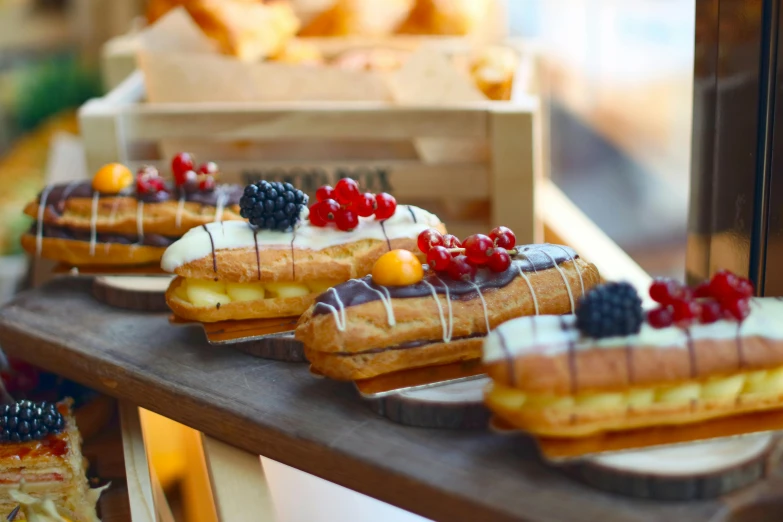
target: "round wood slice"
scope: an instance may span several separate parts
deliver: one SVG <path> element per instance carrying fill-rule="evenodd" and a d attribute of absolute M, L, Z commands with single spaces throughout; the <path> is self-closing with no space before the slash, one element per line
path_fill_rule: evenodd
<path fill-rule="evenodd" d="M 229 345 L 232 347 L 253 356 L 262 358 L 282 361 L 287 362 L 305 362 L 306 360 L 304 353 L 303 344 L 293 338 L 293 334 L 285 336 L 273 337 L 255 341 L 241 342 Z"/>
<path fill-rule="evenodd" d="M 489 377 L 465 381 L 402 392 L 368 401 L 373 410 L 395 422 L 406 425 L 418 427 L 448 429 L 482 429 L 488 426 L 490 414 L 483 401 L 483 391 L 489 381 Z"/>
<path fill-rule="evenodd" d="M 165 292 L 171 281 L 171 277 L 161 276 L 148 277 L 138 276 L 97 276 L 93 281 L 92 292 L 94 297 L 99 301 L 113 307 L 135 310 L 157 312 L 169 310 L 165 300 Z"/>
<path fill-rule="evenodd" d="M 741 488 L 763 478 L 767 464 L 766 456 L 773 446 L 773 436 L 766 433 L 735 438 L 630 452 L 615 453 L 592 457 L 565 469 L 589 485 L 611 492 L 634 497 L 661 500 L 692 500 L 713 498 Z"/>

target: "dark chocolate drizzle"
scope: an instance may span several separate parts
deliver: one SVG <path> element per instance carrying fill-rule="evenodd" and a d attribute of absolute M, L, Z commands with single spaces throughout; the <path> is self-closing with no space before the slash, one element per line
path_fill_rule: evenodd
<path fill-rule="evenodd" d="M 104 233 L 96 233 L 96 243 L 113 243 L 127 245 L 133 244 L 156 247 L 168 247 L 178 239 L 177 237 L 170 237 L 154 234 L 145 234 L 141 238 L 137 235 L 130 234 Z M 67 228 L 44 224 L 42 228 L 42 237 L 81 241 L 87 242 L 91 242 L 91 231 Z M 28 234 L 37 235 L 37 224 L 33 224 Z"/>
<path fill-rule="evenodd" d="M 202 225 L 202 227 L 206 232 L 208 234 L 211 246 L 211 250 L 213 265 L 213 271 L 217 274 L 217 263 L 216 254 L 213 236 L 210 231 L 206 225 Z"/>
<path fill-rule="evenodd" d="M 520 247 L 522 255 L 514 257 L 511 267 L 504 272 L 496 273 L 486 268 L 480 268 L 473 282 L 458 281 L 447 277 L 440 279 L 436 273 L 430 272 L 423 281 L 412 285 L 387 287 L 391 298 L 418 298 L 432 296 L 432 290 L 424 281 L 432 285 L 438 294 L 447 294 L 444 287 L 448 287 L 448 295 L 453 300 L 477 298 L 477 288 L 481 290 L 502 288 L 511 283 L 519 274 L 520 269 L 524 272 L 532 272 L 553 268 L 555 263 L 561 264 L 579 256 L 567 246 L 561 251 L 559 246 L 543 244 Z M 339 310 L 341 304 L 346 307 L 355 306 L 379 300 L 381 296 L 375 291 L 382 291 L 380 286 L 373 283 L 371 275 L 360 280 L 354 279 L 336 286 L 332 291 L 319 295 L 312 315 L 330 314 L 332 310 L 329 306 Z"/>
<path fill-rule="evenodd" d="M 410 213 L 414 223 L 418 223 L 417 218 L 411 206 L 407 204 L 407 208 L 409 212 Z"/>
<path fill-rule="evenodd" d="M 633 384 L 635 380 L 634 362 L 633 364 L 634 357 L 633 355 L 634 353 L 633 346 L 630 342 L 626 347 L 626 361 L 629 384 Z"/>
<path fill-rule="evenodd" d="M 388 250 L 391 251 L 391 244 L 385 229 L 385 220 L 383 220 L 379 222 L 385 239 L 386 241 Z"/>
<path fill-rule="evenodd" d="M 188 202 L 194 202 L 206 206 L 216 206 L 221 193 L 226 198 L 225 207 L 238 205 L 244 189 L 239 185 L 224 185 L 215 190 L 209 192 L 191 189 L 184 189 L 180 187 L 175 187 L 171 184 L 166 184 L 167 190 L 159 192 L 139 194 L 135 192 L 124 194 L 101 194 L 105 197 L 131 197 L 146 203 L 159 203 L 169 201 L 178 201 L 182 196 Z M 46 208 L 58 215 L 63 214 L 68 199 L 85 198 L 92 198 L 95 192 L 90 181 L 83 181 L 57 185 L 50 187 L 46 200 Z M 42 192 L 37 198 L 40 203 Z"/>
<path fill-rule="evenodd" d="M 567 351 L 568 349 L 568 362 L 570 381 L 570 391 L 572 395 L 578 394 L 578 374 L 576 362 L 576 357 L 575 342 L 569 337 Z M 561 328 L 565 333 L 570 329 L 563 316 L 560 316 L 559 320 Z"/>
<path fill-rule="evenodd" d="M 290 245 L 292 264 L 292 280 L 294 281 L 296 280 L 295 257 L 295 251 L 294 244 L 296 237 L 296 227 L 293 231 L 293 235 L 291 240 Z"/>
<path fill-rule="evenodd" d="M 689 328 L 684 328 L 684 332 L 686 336 L 688 352 L 689 352 L 690 368 L 690 377 L 695 378 L 697 374 L 697 362 L 696 358 L 694 342 Z"/>
<path fill-rule="evenodd" d="M 257 263 L 257 273 L 258 279 L 260 282 L 261 278 L 260 254 L 257 236 L 259 231 L 258 229 L 254 229 L 254 238 L 255 252 Z"/>

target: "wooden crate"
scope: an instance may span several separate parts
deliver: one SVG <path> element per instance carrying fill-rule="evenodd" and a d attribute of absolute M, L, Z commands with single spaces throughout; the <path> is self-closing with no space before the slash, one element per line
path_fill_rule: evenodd
<path fill-rule="evenodd" d="M 143 77 L 137 71 L 103 98 L 88 101 L 79 112 L 90 172 L 108 162 L 119 161 L 135 167 L 143 163 L 157 164 L 168 173 L 167 160 L 175 150 L 188 150 L 201 159 L 219 163 L 224 181 L 249 182 L 262 178 L 288 180 L 312 194 L 318 186 L 346 175 L 357 178 L 367 190 L 391 192 L 401 202 L 417 204 L 437 213 L 458 237 L 485 231 L 501 223 L 514 229 L 520 242 L 541 241 L 544 229 L 534 222 L 534 186 L 540 161 L 537 151 L 538 98 L 531 96 L 513 103 L 495 102 L 456 106 L 422 107 L 401 107 L 378 103 L 312 103 L 278 104 L 254 103 L 146 104 Z M 439 159 L 432 162 L 434 148 Z"/>

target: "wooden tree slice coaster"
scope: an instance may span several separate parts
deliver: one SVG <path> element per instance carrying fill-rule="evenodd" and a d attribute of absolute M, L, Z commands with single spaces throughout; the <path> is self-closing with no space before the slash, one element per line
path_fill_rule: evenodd
<path fill-rule="evenodd" d="M 594 487 L 607 491 L 633 497 L 660 500 L 683 501 L 713 498 L 746 486 L 763 478 L 768 464 L 766 457 L 772 448 L 774 437 L 770 432 L 740 437 L 630 452 L 614 453 L 591 457 L 564 468 L 569 474 Z"/>
<path fill-rule="evenodd" d="M 92 294 L 99 301 L 110 306 L 134 310 L 156 312 L 167 311 L 168 307 L 165 300 L 165 293 L 171 281 L 172 277 L 160 276 L 145 277 L 141 276 L 98 276 L 93 279 Z"/>
<path fill-rule="evenodd" d="M 413 390 L 407 390 L 391 395 L 368 401 L 373 410 L 395 422 L 406 425 L 427 428 L 452 429 L 482 429 L 487 427 L 490 417 L 490 413 L 483 403 L 483 390 L 490 381 L 487 377 L 480 378 Z"/>
<path fill-rule="evenodd" d="M 262 358 L 288 362 L 306 362 L 304 351 L 304 347 L 302 343 L 294 339 L 293 333 L 285 335 L 246 342 L 235 343 L 230 345 L 231 347 L 253 356 Z"/>

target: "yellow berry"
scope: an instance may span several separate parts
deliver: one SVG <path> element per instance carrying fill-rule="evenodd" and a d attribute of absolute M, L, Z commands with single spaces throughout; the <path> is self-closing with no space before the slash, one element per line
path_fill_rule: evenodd
<path fill-rule="evenodd" d="M 92 183 L 93 189 L 101 193 L 115 194 L 128 187 L 133 183 L 134 177 L 131 171 L 123 165 L 116 163 L 110 163 L 98 170 L 93 179 Z"/>
<path fill-rule="evenodd" d="M 374 283 L 384 286 L 402 286 L 414 284 L 420 282 L 423 278 L 424 274 L 422 264 L 415 255 L 406 250 L 393 250 L 385 254 L 378 259 L 375 264 L 372 271 L 372 278 Z"/>

